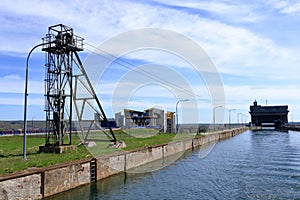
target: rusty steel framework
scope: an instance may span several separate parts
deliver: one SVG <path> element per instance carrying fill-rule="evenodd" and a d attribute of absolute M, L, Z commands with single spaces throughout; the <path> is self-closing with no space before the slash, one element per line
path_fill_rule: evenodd
<path fill-rule="evenodd" d="M 83 140 L 88 140 L 88 136 L 92 129 L 100 129 L 108 138 L 112 142 L 116 143 L 116 139 L 110 126 L 108 132 L 101 128 L 99 119 L 107 122 L 108 121 L 98 98 L 79 57 L 78 52 L 83 51 L 83 43 L 84 39 L 73 34 L 73 29 L 61 24 L 48 27 L 48 33 L 43 39 L 43 48 L 42 50 L 46 52 L 45 77 L 45 101 L 46 123 L 47 134 L 46 135 L 46 146 L 53 146 L 70 145 L 72 142 L 72 131 L 76 130 L 81 132 Z M 72 115 L 73 107 L 76 115 L 75 120 L 73 120 Z M 93 117 L 97 114 L 98 118 Z"/>

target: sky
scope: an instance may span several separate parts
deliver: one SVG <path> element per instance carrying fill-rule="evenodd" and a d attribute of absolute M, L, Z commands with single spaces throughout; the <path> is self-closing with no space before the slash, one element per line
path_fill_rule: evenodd
<path fill-rule="evenodd" d="M 24 89 L 26 56 L 35 45 L 39 44 L 50 26 L 61 23 L 73 28 L 76 35 L 85 38 L 84 52 L 80 52 L 80 57 L 87 66 L 87 73 L 92 76 L 98 96 L 108 117 L 114 117 L 114 113 L 126 107 L 133 109 L 144 110 L 151 107 L 156 107 L 175 112 L 178 100 L 189 99 L 189 101 L 179 103 L 180 118 L 184 123 L 201 122 L 212 122 L 213 113 L 219 116 L 217 122 L 227 123 L 229 119 L 229 109 L 236 109 L 230 113 L 232 122 L 239 120 L 249 120 L 249 107 L 256 99 L 260 105 L 289 105 L 289 121 L 300 121 L 300 80 L 299 76 L 300 50 L 300 3 L 292 0 L 243 1 L 239 0 L 194 0 L 136 1 L 126 0 L 74 1 L 46 1 L 34 0 L 28 1 L 18 0 L 14 1 L 2 0 L 0 4 L 0 120 L 22 120 L 24 109 Z M 36 49 L 30 58 L 29 74 L 28 120 L 44 119 L 44 96 L 45 56 L 41 49 Z M 130 36 L 142 29 L 153 30 L 168 30 L 170 34 L 164 38 L 171 49 L 151 48 L 130 49 L 130 45 L 142 41 L 159 45 L 160 40 L 150 35 L 141 35 L 137 37 L 128 37 L 126 41 L 118 39 L 130 31 Z M 199 55 L 213 63 L 213 71 L 196 70 L 192 60 Z M 116 57 L 111 65 L 101 68 L 104 55 L 98 52 L 103 49 Z M 221 79 L 220 87 L 224 92 L 224 102 L 213 101 L 213 92 L 220 94 L 213 83 L 217 83 Z M 104 73 L 99 77 L 94 77 L 93 66 L 88 65 L 96 58 L 98 69 Z M 193 52 L 188 43 L 192 41 L 204 51 Z M 123 95 L 121 87 L 135 85 Z M 177 45 L 181 45 L 177 53 L 173 48 Z M 120 99 L 124 96 L 129 97 L 124 101 Z M 131 79 L 138 76 L 138 80 Z M 109 43 L 113 48 L 109 49 Z"/>

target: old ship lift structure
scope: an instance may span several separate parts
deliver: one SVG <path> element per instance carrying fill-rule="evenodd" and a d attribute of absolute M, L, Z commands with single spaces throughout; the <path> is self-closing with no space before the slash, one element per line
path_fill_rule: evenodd
<path fill-rule="evenodd" d="M 58 24 L 48 28 L 48 32 L 42 40 L 43 46 L 42 51 L 44 51 L 46 60 L 45 69 L 45 102 L 46 124 L 46 141 L 45 148 L 68 145 L 72 144 L 72 132 L 80 132 L 84 143 L 88 141 L 90 132 L 95 130 L 101 130 L 105 135 L 106 140 L 116 143 L 116 138 L 109 124 L 103 109 L 85 69 L 77 52 L 83 51 L 84 38 L 74 35 L 73 29 L 62 24 Z M 104 121 L 108 125 L 108 129 L 102 129 L 100 121 Z"/>

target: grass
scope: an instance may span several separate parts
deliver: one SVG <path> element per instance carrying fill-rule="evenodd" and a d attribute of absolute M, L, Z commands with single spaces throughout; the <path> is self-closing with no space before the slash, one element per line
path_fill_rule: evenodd
<path fill-rule="evenodd" d="M 91 155 L 84 146 L 79 146 L 76 151 L 67 151 L 61 154 L 57 154 L 51 153 L 50 154 L 44 153 L 38 153 L 38 149 L 40 145 L 45 145 L 45 138 L 42 136 L 27 136 L 27 152 L 26 161 L 23 160 L 23 137 L 19 136 L 8 136 L 0 138 L 0 174 L 6 174 L 22 170 L 33 167 L 43 167 L 52 165 L 64 162 L 77 160 L 81 158 L 91 157 Z M 80 141 L 78 137 L 73 137 L 74 145 Z"/>
<path fill-rule="evenodd" d="M 152 130 L 139 129 L 142 131 L 139 134 L 137 130 L 130 130 L 130 133 L 128 130 L 122 131 L 114 131 L 114 133 L 118 141 L 124 141 L 126 145 L 126 147 L 120 149 L 112 148 L 106 148 L 109 146 L 110 142 L 97 142 L 97 141 L 105 139 L 103 135 L 96 132 L 93 133 L 89 135 L 88 139 L 95 141 L 97 145 L 93 147 L 87 147 L 88 150 L 95 156 L 103 155 L 104 154 L 111 153 L 124 150 L 131 150 L 143 147 L 167 143 L 175 139 L 176 134 L 159 134 L 156 130 L 156 135 L 153 135 L 153 134 Z"/>
<path fill-rule="evenodd" d="M 135 137 L 138 138 L 147 138 L 157 135 L 159 132 L 159 130 L 152 128 L 126 128 L 128 129 L 123 129 L 124 134 L 125 133 L 129 136 Z"/>
<path fill-rule="evenodd" d="M 127 146 L 127 147 L 121 149 L 126 150 L 130 150 L 138 148 L 156 145 L 168 143 L 172 141 L 176 141 L 185 139 L 192 138 L 192 136 L 183 134 L 182 135 L 174 134 L 160 134 L 149 137 L 129 137 L 124 140 Z"/>
<path fill-rule="evenodd" d="M 143 130 L 139 132 L 137 130 L 123 131 L 119 130 L 117 131 L 113 131 L 118 140 L 124 141 L 127 147 L 121 149 L 109 148 L 111 142 L 100 142 L 96 141 L 96 147 L 86 147 L 82 145 L 78 146 L 76 151 L 69 150 L 61 154 L 49 153 L 38 153 L 39 146 L 46 144 L 44 136 L 27 136 L 27 160 L 23 161 L 23 136 L 10 136 L 0 137 L 0 175 L 7 174 L 14 172 L 23 170 L 34 167 L 44 167 L 56 164 L 80 159 L 95 156 L 111 153 L 124 150 L 131 150 L 139 148 L 167 143 L 173 141 L 181 140 L 193 137 L 195 136 L 183 134 L 167 134 L 157 133 L 153 136 L 153 130 Z M 106 139 L 106 137 L 96 132 L 89 136 L 89 140 Z M 81 141 L 78 136 L 73 136 L 73 145 L 78 145 Z"/>

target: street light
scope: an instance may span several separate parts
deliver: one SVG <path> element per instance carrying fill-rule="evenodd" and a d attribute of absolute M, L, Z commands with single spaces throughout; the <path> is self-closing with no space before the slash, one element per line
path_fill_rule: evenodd
<path fill-rule="evenodd" d="M 23 131 L 24 129 L 23 138 L 23 160 L 26 160 L 26 143 L 27 125 L 27 107 L 28 89 L 28 76 L 29 60 L 31 53 L 38 47 L 44 45 L 49 44 L 51 43 L 41 43 L 32 48 L 27 56 L 26 62 L 25 77 L 25 84 L 24 101 L 24 112 Z"/>
<path fill-rule="evenodd" d="M 215 110 L 218 108 L 224 107 L 222 106 L 217 106 L 213 108 L 213 118 L 214 130 L 215 128 Z"/>
<path fill-rule="evenodd" d="M 181 99 L 183 100 L 178 100 L 176 104 L 176 133 L 178 133 L 178 104 L 181 102 L 185 101 L 189 101 L 189 99 Z"/>
<path fill-rule="evenodd" d="M 246 114 L 242 115 L 244 116 L 244 125 L 248 124 L 247 123 L 247 120 L 248 116 Z"/>
<path fill-rule="evenodd" d="M 239 115 L 242 115 L 242 113 L 237 113 L 237 122 L 239 126 Z"/>
<path fill-rule="evenodd" d="M 244 114 L 242 114 L 241 117 L 241 123 L 243 127 L 244 124 Z"/>
<path fill-rule="evenodd" d="M 237 109 L 229 109 L 229 130 L 231 127 L 231 111 L 235 111 Z"/>

